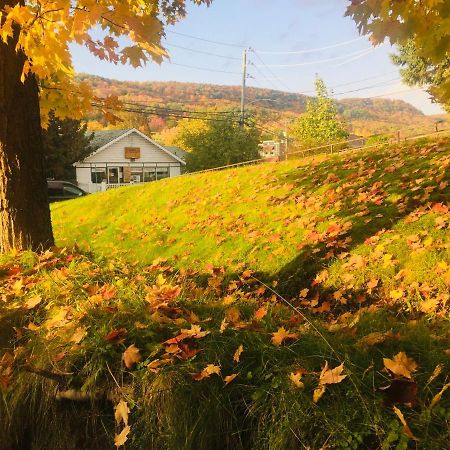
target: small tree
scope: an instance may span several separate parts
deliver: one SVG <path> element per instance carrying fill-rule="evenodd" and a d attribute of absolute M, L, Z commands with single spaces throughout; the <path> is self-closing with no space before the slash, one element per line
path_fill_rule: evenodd
<path fill-rule="evenodd" d="M 252 127 L 240 126 L 237 119 L 231 115 L 229 118 L 218 121 L 213 121 L 206 123 L 204 127 L 195 127 L 192 132 L 185 126 L 179 138 L 180 144 L 191 151 L 187 157 L 187 170 L 191 172 L 194 171 L 229 165 L 256 159 L 259 157 L 259 150 L 258 145 L 260 141 L 259 131 Z"/>
<path fill-rule="evenodd" d="M 54 111 L 49 114 L 49 120 L 47 129 L 43 130 L 44 152 L 46 167 L 47 178 L 71 180 L 75 178 L 75 171 L 73 163 L 84 158 L 90 154 L 92 150 L 90 145 L 93 135 L 87 133 L 87 125 L 78 120 L 72 119 L 61 119 L 55 116 Z"/>
<path fill-rule="evenodd" d="M 312 147 L 321 145 L 330 142 L 339 141 L 348 137 L 348 133 L 345 129 L 345 125 L 338 117 L 338 112 L 336 102 L 331 98 L 323 81 L 318 77 L 315 82 L 316 96 L 318 97 L 307 100 L 306 113 L 300 116 L 294 123 L 291 131 L 294 137 L 298 140 L 302 147 Z"/>

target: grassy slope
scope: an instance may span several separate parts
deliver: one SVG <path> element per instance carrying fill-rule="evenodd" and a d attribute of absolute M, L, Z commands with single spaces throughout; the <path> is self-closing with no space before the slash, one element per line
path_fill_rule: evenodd
<path fill-rule="evenodd" d="M 389 147 L 381 151 L 321 157 L 278 164 L 270 164 L 168 180 L 153 184 L 121 189 L 53 206 L 53 219 L 58 245 L 77 244 L 98 254 L 125 257 L 128 261 L 149 264 L 156 258 L 167 258 L 179 268 L 194 268 L 200 272 L 207 272 L 210 265 L 221 266 L 230 274 L 251 268 L 263 281 L 277 280 L 280 293 L 294 296 L 316 279 L 325 291 L 337 291 L 351 295 L 365 290 L 368 282 L 378 280 L 376 288 L 370 289 L 368 295 L 389 295 L 392 290 L 403 290 L 403 294 L 391 294 L 415 303 L 421 299 L 429 299 L 428 290 L 443 303 L 450 281 L 449 263 L 450 258 L 447 205 L 450 197 L 450 144 L 448 140 L 436 145 L 422 145 L 400 148 Z"/>
<path fill-rule="evenodd" d="M 447 141 L 408 148 L 263 166 L 171 180 L 116 191 L 54 206 L 53 215 L 60 245 L 77 242 L 95 255 L 66 251 L 36 255 L 28 253 L 0 257 L 0 430 L 4 450 L 31 448 L 49 450 L 108 449 L 123 425 L 114 425 L 113 408 L 121 398 L 131 408 L 127 449 L 255 449 L 280 450 L 304 448 L 365 449 L 445 449 L 450 438 L 450 396 L 442 390 L 449 379 L 450 326 L 448 321 L 449 251 L 448 172 L 450 145 Z M 327 384 L 322 399 L 312 401 L 326 361 L 332 369 L 343 363 L 345 378 L 336 384 Z M 276 290 L 292 294 L 293 308 L 253 279 L 247 269 L 268 280 Z M 86 402 L 55 401 L 55 394 L 70 389 L 91 397 Z M 123 366 L 123 352 L 133 345 L 140 351 L 140 363 Z M 402 351 L 411 359 L 406 361 L 389 374 L 384 358 L 392 359 Z M 211 363 L 222 371 L 198 382 L 192 379 Z M 282 327 L 294 334 L 277 347 L 272 340 Z M 393 408 L 394 404 L 403 414 L 415 437 L 408 436 Z M 198 329 L 183 337 L 180 331 L 198 325 L 210 334 L 198 335 Z M 144 268 L 160 255 L 169 258 Z M 237 361 L 233 357 L 240 344 L 244 349 Z M 227 385 L 225 377 L 233 374 L 237 377 Z M 302 387 L 294 384 L 301 374 Z"/>

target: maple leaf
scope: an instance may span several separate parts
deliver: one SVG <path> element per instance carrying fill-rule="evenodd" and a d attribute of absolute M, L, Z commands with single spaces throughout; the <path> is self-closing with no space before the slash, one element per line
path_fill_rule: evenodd
<path fill-rule="evenodd" d="M 128 437 L 127 437 L 130 431 L 130 426 L 126 425 L 120 434 L 116 435 L 115 436 L 114 441 L 114 445 L 117 447 L 123 446 L 128 439 Z"/>
<path fill-rule="evenodd" d="M 122 359 L 125 365 L 128 369 L 132 368 L 136 363 L 140 362 L 142 358 L 141 357 L 139 349 L 133 344 L 132 343 L 125 351 L 122 356 Z"/>
<path fill-rule="evenodd" d="M 193 375 L 193 379 L 196 381 L 200 381 L 206 378 L 209 378 L 212 374 L 220 375 L 221 369 L 221 367 L 217 365 L 209 364 L 202 371 L 198 373 Z"/>
<path fill-rule="evenodd" d="M 268 312 L 267 310 L 268 309 L 263 306 L 259 308 L 258 309 L 254 314 L 254 316 L 253 316 L 255 320 L 259 321 L 266 316 Z"/>
<path fill-rule="evenodd" d="M 416 371 L 417 367 L 417 363 L 412 359 L 407 357 L 407 356 L 404 352 L 400 352 L 395 355 L 393 359 L 383 358 L 383 361 L 385 368 L 395 375 L 404 377 L 410 379 L 412 378 L 412 374 Z"/>
<path fill-rule="evenodd" d="M 123 400 L 119 400 L 121 401 L 116 405 L 115 409 L 115 413 L 114 416 L 117 424 L 120 424 L 122 421 L 126 427 L 128 424 L 128 415 L 130 411 L 128 407 L 128 403 Z"/>
<path fill-rule="evenodd" d="M 286 340 L 298 339 L 298 334 L 296 333 L 288 333 L 284 327 L 280 327 L 277 331 L 277 332 L 272 333 L 272 336 L 271 340 L 274 346 L 281 346 L 282 343 Z"/>
<path fill-rule="evenodd" d="M 304 388 L 304 384 L 301 380 L 302 377 L 304 372 L 300 370 L 300 371 L 293 372 L 289 374 L 289 378 L 297 388 L 302 389 Z"/>
<path fill-rule="evenodd" d="M 319 384 L 323 385 L 330 384 L 335 384 L 339 383 L 347 377 L 347 375 L 341 375 L 344 368 L 344 363 L 338 366 L 333 369 L 328 369 L 328 362 L 326 361 L 320 375 Z"/>
<path fill-rule="evenodd" d="M 78 344 L 86 337 L 87 333 L 87 332 L 86 328 L 82 327 L 78 327 L 75 331 L 73 335 L 70 340 L 70 342 L 72 342 L 76 344 Z"/>
<path fill-rule="evenodd" d="M 42 297 L 39 295 L 33 297 L 28 299 L 25 304 L 25 308 L 29 310 L 32 309 L 42 302 Z"/>
<path fill-rule="evenodd" d="M 240 357 L 244 349 L 243 345 L 241 344 L 237 349 L 234 354 L 233 359 L 234 362 L 239 363 L 240 361 Z"/>
<path fill-rule="evenodd" d="M 238 374 L 233 373 L 233 374 L 226 376 L 224 379 L 225 384 L 227 385 L 233 381 L 238 375 Z"/>

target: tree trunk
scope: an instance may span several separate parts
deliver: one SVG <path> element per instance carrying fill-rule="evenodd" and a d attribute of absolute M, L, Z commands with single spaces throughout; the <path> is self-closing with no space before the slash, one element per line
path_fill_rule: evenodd
<path fill-rule="evenodd" d="M 16 52 L 15 48 L 20 30 L 16 28 L 14 37 L 8 40 L 7 45 L 0 40 L 0 253 L 14 249 L 19 250 L 31 249 L 42 250 L 54 245 L 47 193 L 46 177 L 44 167 L 43 146 L 40 115 L 38 85 L 35 77 L 31 75 L 26 78 L 25 82 L 21 82 L 21 75 L 25 57 L 22 52 Z M 0 12 L 7 3 L 13 7 L 17 0 L 0 0 Z"/>

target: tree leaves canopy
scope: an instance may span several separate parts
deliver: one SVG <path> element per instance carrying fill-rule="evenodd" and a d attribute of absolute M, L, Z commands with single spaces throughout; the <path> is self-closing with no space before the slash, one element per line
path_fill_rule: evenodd
<path fill-rule="evenodd" d="M 82 45 L 98 58 L 117 64 L 130 64 L 135 67 L 143 66 L 149 61 L 160 63 L 167 53 L 161 44 L 165 24 L 173 23 L 185 15 L 186 0 L 72 0 L 29 0 L 22 2 L 15 0 L 6 0 L 6 6 L 0 10 L 0 42 L 15 42 L 16 48 L 27 56 L 22 73 L 22 81 L 30 73 L 35 73 L 43 89 L 41 99 L 43 115 L 57 107 L 59 117 L 68 116 L 79 118 L 89 108 L 92 95 L 90 88 L 86 84 L 74 82 L 74 71 L 69 47 L 70 43 Z M 209 5 L 212 0 L 190 0 L 197 4 L 204 3 Z"/>

